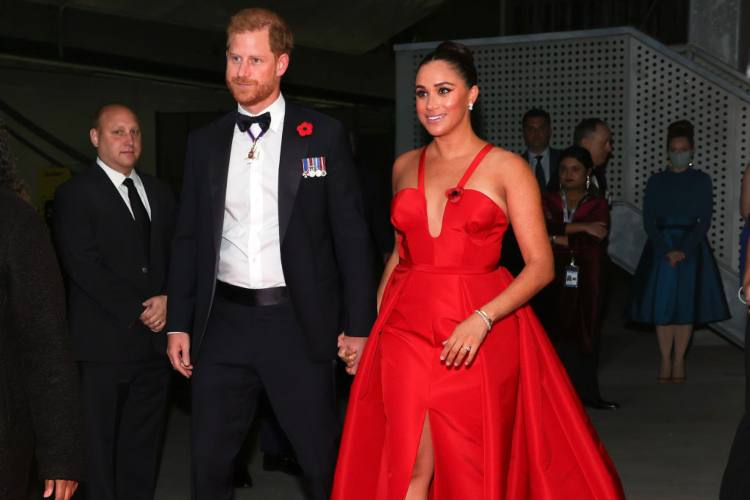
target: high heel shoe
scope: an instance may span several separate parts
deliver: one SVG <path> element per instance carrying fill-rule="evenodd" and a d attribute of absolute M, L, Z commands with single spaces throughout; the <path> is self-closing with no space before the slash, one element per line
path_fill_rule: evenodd
<path fill-rule="evenodd" d="M 669 383 L 673 381 L 672 374 L 672 365 L 671 361 L 666 361 L 662 360 L 658 376 L 657 377 L 657 383 L 661 384 L 665 384 Z"/>
<path fill-rule="evenodd" d="M 671 381 L 675 384 L 680 384 L 684 383 L 686 379 L 685 369 L 685 365 L 684 360 L 679 363 L 674 363 L 672 373 L 672 377 Z"/>

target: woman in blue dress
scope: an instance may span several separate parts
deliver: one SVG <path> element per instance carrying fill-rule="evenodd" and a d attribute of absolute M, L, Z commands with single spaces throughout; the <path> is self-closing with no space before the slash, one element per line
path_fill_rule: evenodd
<path fill-rule="evenodd" d="M 637 268 L 633 282 L 633 296 L 629 309 L 630 320 L 655 325 L 661 357 L 658 379 L 660 383 L 680 383 L 685 381 L 685 355 L 695 324 L 703 324 L 725 320 L 730 316 L 717 266 L 707 240 L 706 235 L 711 223 L 713 201 L 711 179 L 706 173 L 691 168 L 694 147 L 693 128 L 689 121 L 682 120 L 671 124 L 668 129 L 668 169 L 652 175 L 648 181 L 644 197 L 643 218 L 648 239 Z"/>

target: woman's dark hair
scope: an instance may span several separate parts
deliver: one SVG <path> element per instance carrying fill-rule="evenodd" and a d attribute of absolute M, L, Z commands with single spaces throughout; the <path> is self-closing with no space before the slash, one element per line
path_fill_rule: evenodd
<path fill-rule="evenodd" d="M 593 169 L 593 161 L 590 154 L 588 150 L 580 146 L 573 146 L 569 147 L 561 152 L 559 159 L 560 164 L 564 158 L 573 158 L 580 162 L 587 170 Z"/>
<path fill-rule="evenodd" d="M 8 134 L 2 123 L 0 121 L 0 188 L 8 189 L 18 194 L 23 194 L 27 192 L 26 185 L 19 175 L 16 167 L 15 160 L 11 153 L 9 145 Z"/>
<path fill-rule="evenodd" d="M 667 148 L 669 148 L 669 143 L 676 138 L 685 138 L 693 149 L 694 147 L 694 126 L 687 120 L 680 120 L 670 124 L 668 127 L 667 138 Z"/>
<path fill-rule="evenodd" d="M 443 61 L 451 65 L 461 76 L 469 88 L 477 84 L 477 72 L 475 67 L 472 53 L 465 45 L 450 41 L 444 41 L 437 46 L 434 50 L 426 55 L 419 64 L 417 71 L 426 64 L 433 61 Z"/>

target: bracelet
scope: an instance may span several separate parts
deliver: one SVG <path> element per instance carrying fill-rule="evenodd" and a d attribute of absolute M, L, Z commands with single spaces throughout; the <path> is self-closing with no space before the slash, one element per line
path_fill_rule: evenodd
<path fill-rule="evenodd" d="M 473 311 L 481 317 L 487 328 L 488 332 L 492 329 L 492 325 L 493 323 L 489 316 L 483 311 L 479 309 Z"/>

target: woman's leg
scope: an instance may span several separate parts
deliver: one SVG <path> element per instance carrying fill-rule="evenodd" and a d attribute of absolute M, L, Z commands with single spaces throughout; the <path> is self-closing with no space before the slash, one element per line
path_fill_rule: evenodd
<path fill-rule="evenodd" d="M 674 341 L 675 348 L 674 357 L 674 361 L 672 375 L 674 382 L 683 382 L 685 378 L 685 356 L 691 337 L 693 329 L 693 324 L 685 324 L 683 325 L 674 325 L 675 334 Z"/>
<path fill-rule="evenodd" d="M 671 355 L 675 336 L 674 331 L 675 325 L 656 325 L 657 338 L 661 355 L 661 360 L 658 378 L 659 381 L 666 381 L 672 377 L 672 366 Z"/>
<path fill-rule="evenodd" d="M 429 419 L 429 412 L 426 412 L 423 429 L 415 462 L 405 500 L 427 500 L 434 470 L 434 454 Z"/>

